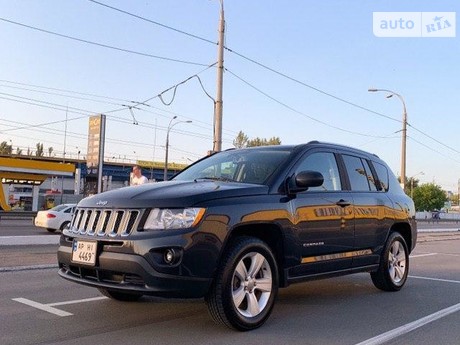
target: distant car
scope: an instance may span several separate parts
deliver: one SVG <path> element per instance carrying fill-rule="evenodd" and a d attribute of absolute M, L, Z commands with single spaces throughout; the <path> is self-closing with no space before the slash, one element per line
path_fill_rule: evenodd
<path fill-rule="evenodd" d="M 34 225 L 38 227 L 46 228 L 50 232 L 54 232 L 57 230 L 63 230 L 69 225 L 73 215 L 75 208 L 76 204 L 63 204 L 55 207 L 51 209 L 37 212 L 37 214 L 34 220 Z"/>

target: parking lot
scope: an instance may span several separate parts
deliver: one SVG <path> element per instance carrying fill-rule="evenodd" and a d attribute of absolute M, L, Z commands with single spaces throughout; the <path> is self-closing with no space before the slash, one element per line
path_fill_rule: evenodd
<path fill-rule="evenodd" d="M 145 297 L 138 302 L 130 303 L 116 302 L 102 297 L 96 289 L 72 284 L 58 277 L 55 265 L 55 244 L 28 246 L 0 246 L 3 264 L 0 273 L 0 344 L 145 344 L 233 344 L 237 343 L 256 344 L 458 344 L 460 315 L 460 236 L 455 233 L 449 234 L 423 234 L 411 258 L 410 277 L 404 289 L 396 293 L 386 293 L 376 289 L 367 273 L 294 285 L 280 291 L 272 316 L 263 327 L 248 333 L 235 332 L 214 324 L 209 317 L 203 300 L 173 300 Z"/>

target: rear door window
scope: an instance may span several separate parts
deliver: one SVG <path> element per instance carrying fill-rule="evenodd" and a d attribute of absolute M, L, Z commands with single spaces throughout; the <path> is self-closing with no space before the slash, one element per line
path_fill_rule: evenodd
<path fill-rule="evenodd" d="M 342 155 L 344 162 L 349 178 L 352 191 L 370 191 L 371 189 L 369 182 L 369 176 L 366 171 L 365 167 L 361 158 L 353 156 L 347 155 Z"/>

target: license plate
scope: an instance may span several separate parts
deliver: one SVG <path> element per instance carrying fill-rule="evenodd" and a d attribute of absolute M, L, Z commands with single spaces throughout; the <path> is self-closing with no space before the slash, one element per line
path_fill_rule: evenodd
<path fill-rule="evenodd" d="M 88 265 L 94 266 L 96 261 L 97 242 L 74 240 L 72 250 L 72 262 Z"/>

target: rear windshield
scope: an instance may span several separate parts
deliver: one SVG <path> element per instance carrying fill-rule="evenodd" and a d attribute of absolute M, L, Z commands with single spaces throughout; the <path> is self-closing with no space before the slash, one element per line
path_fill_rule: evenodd
<path fill-rule="evenodd" d="M 265 184 L 274 171 L 284 163 L 292 152 L 288 149 L 284 150 L 276 149 L 265 148 L 267 149 L 245 149 L 221 152 L 203 160 L 193 165 L 177 175 L 173 180 L 185 181 L 205 179 L 256 184 Z"/>

